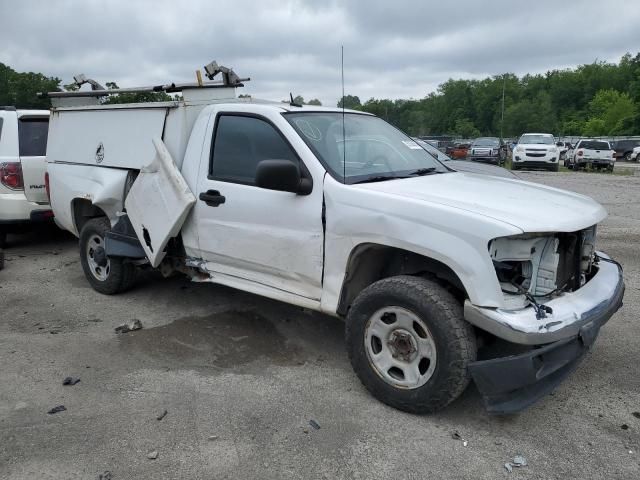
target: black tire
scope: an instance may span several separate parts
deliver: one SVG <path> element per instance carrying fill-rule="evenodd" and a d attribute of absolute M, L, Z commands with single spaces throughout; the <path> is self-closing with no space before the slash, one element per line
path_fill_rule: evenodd
<path fill-rule="evenodd" d="M 0 249 L 5 248 L 6 248 L 7 244 L 6 242 L 7 236 L 7 232 L 2 230 L 0 230 Z"/>
<path fill-rule="evenodd" d="M 632 152 L 626 152 L 624 155 L 624 161 L 629 162 L 631 161 L 631 156 Z"/>
<path fill-rule="evenodd" d="M 109 269 L 105 279 L 99 279 L 93 272 L 90 266 L 87 253 L 89 249 L 89 241 L 92 237 L 97 236 L 104 242 L 105 235 L 111 228 L 109 221 L 106 217 L 98 217 L 90 220 L 84 225 L 80 234 L 80 260 L 85 276 L 93 288 L 100 293 L 107 295 L 111 295 L 123 292 L 129 289 L 135 283 L 136 270 L 134 265 L 130 263 L 126 263 L 118 259 L 109 259 Z"/>
<path fill-rule="evenodd" d="M 519 166 L 515 165 L 517 164 L 512 163 L 511 170 L 519 170 Z"/>
<path fill-rule="evenodd" d="M 557 162 L 556 164 L 552 166 L 551 171 L 555 172 L 559 172 L 559 165 Z"/>
<path fill-rule="evenodd" d="M 461 395 L 471 381 L 467 365 L 476 359 L 476 338 L 472 326 L 464 320 L 462 306 L 451 293 L 434 281 L 420 277 L 406 276 L 397 276 L 375 282 L 360 293 L 349 310 L 346 321 L 346 342 L 349 356 L 353 369 L 363 384 L 375 398 L 395 408 L 412 413 L 432 413 L 445 407 Z M 373 313 L 390 306 L 401 307 L 416 315 L 427 325 L 436 349 L 436 365 L 430 378 L 421 386 L 414 388 L 401 388 L 385 381 L 371 363 L 365 345 L 367 326 Z"/>

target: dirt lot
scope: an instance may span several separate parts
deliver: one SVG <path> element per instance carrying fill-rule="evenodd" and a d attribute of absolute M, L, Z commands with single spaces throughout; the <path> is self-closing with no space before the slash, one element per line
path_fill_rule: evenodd
<path fill-rule="evenodd" d="M 599 246 L 624 264 L 627 289 L 624 306 L 605 327 L 586 361 L 554 394 L 518 416 L 490 417 L 484 412 L 478 392 L 472 387 L 445 412 L 431 416 L 414 416 L 388 408 L 367 394 L 352 372 L 344 348 L 341 321 L 223 287 L 146 275 L 134 291 L 114 298 L 96 294 L 86 283 L 79 263 L 75 238 L 47 231 L 10 239 L 6 268 L 0 274 L 0 479 L 91 479 L 108 470 L 114 479 L 145 478 L 329 478 L 543 478 L 640 478 L 640 419 L 632 413 L 640 411 L 640 325 L 637 319 L 640 307 L 640 201 L 640 176 L 613 176 L 578 173 L 521 173 L 527 179 L 588 194 L 604 204 L 611 214 L 599 230 Z M 530 464 L 509 474 L 502 465 L 517 453 L 525 456 Z M 145 329 L 116 336 L 115 326 L 139 318 Z M 76 386 L 61 386 L 66 375 L 82 378 Z M 67 411 L 48 416 L 48 409 L 63 404 Z M 455 430 L 469 442 L 467 446 L 450 436 Z M 309 426 L 311 418 L 321 425 L 319 431 Z M 147 459 L 148 452 L 158 451 L 156 460 Z M 169 412 L 162 420 L 155 419 L 165 409 Z"/>

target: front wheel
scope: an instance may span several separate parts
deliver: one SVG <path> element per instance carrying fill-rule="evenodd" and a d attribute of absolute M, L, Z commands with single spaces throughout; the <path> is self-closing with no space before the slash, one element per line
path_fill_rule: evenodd
<path fill-rule="evenodd" d="M 631 156 L 632 152 L 627 152 L 624 156 L 624 161 L 630 162 L 631 160 Z"/>
<path fill-rule="evenodd" d="M 468 364 L 476 359 L 476 341 L 473 329 L 464 319 L 462 305 L 444 288 L 434 281 L 418 277 L 406 276 L 397 276 L 378 281 L 368 287 L 360 293 L 349 310 L 346 323 L 346 343 L 352 367 L 364 386 L 379 400 L 393 407 L 412 413 L 430 413 L 442 409 L 462 394 L 470 380 Z"/>
<path fill-rule="evenodd" d="M 106 233 L 110 231 L 110 223 L 106 217 L 92 218 L 83 226 L 80 236 L 80 261 L 86 277 L 93 288 L 100 293 L 110 295 L 122 292 L 130 288 L 135 280 L 135 266 L 129 263 L 125 263 L 120 259 L 108 258 L 105 253 L 104 244 Z"/>

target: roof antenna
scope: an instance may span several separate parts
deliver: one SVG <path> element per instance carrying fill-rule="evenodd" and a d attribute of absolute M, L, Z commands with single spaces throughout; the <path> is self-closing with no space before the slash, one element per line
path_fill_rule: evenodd
<path fill-rule="evenodd" d="M 295 102 L 294 98 L 291 92 L 290 93 L 290 101 L 289 105 L 291 106 L 298 107 L 303 107 L 303 105 Z"/>
<path fill-rule="evenodd" d="M 344 78 L 344 47 L 342 44 L 341 49 L 341 73 L 342 95 L 342 125 L 343 147 L 343 183 L 346 184 L 346 148 L 345 121 L 345 101 Z"/>

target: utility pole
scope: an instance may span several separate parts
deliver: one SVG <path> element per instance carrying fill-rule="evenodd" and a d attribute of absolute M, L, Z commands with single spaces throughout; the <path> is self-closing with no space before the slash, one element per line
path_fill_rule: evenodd
<path fill-rule="evenodd" d="M 507 74 L 503 74 L 503 80 L 502 99 L 501 120 L 500 135 L 501 141 L 503 138 L 503 130 L 504 118 L 505 98 L 505 97 L 506 75 Z"/>

